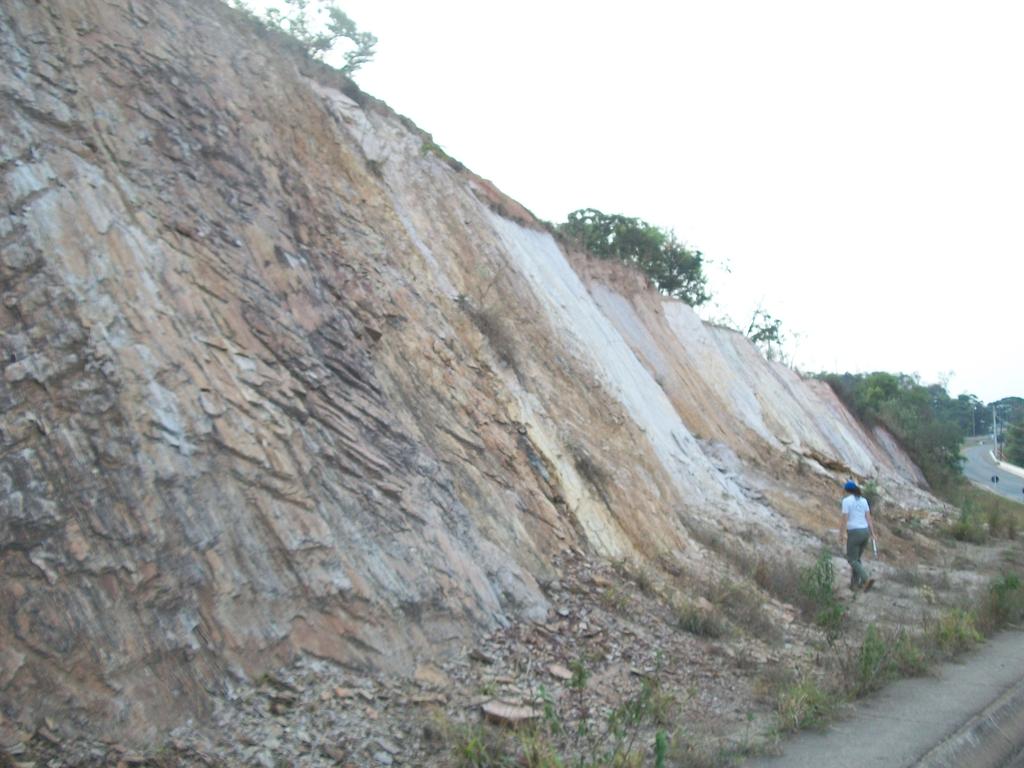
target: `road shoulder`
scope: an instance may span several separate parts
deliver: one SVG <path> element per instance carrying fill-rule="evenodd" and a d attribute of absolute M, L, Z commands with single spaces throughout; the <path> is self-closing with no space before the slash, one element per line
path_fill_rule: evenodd
<path fill-rule="evenodd" d="M 816 768 L 825 765 L 841 768 L 877 765 L 889 768 L 964 766 L 979 768 L 1002 765 L 1021 749 L 1024 736 L 1024 631 L 1005 631 L 991 638 L 985 645 L 953 662 L 940 665 L 931 677 L 897 681 L 879 693 L 852 705 L 847 716 L 820 733 L 803 733 L 784 743 L 780 757 L 754 759 L 743 764 L 748 768 Z"/>

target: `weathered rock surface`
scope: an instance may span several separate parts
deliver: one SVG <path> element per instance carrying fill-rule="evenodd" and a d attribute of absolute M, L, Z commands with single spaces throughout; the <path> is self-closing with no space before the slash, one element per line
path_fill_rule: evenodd
<path fill-rule="evenodd" d="M 834 526 L 835 484 L 849 475 L 876 478 L 889 504 L 908 513 L 937 509 L 917 470 L 889 437 L 866 433 L 825 387 L 764 359 L 741 335 L 702 324 L 687 306 L 659 297 L 622 269 L 568 252 L 527 211 L 441 153 L 425 134 L 330 71 L 307 61 L 221 3 L 178 0 L 15 0 L 0 7 L 0 292 L 0 426 L 0 704 L 5 722 L 33 731 L 49 715 L 67 732 L 107 732 L 135 742 L 206 715 L 213 695 L 304 656 L 413 678 L 451 651 L 514 620 L 545 619 L 551 606 L 539 583 L 558 578 L 556 555 L 572 549 L 652 567 L 711 573 L 732 567 L 707 547 L 708 532 L 785 551 Z"/>

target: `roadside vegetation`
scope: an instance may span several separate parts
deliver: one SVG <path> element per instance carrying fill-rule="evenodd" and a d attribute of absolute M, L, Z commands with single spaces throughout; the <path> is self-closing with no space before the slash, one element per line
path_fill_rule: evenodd
<path fill-rule="evenodd" d="M 823 727 L 838 716 L 843 706 L 878 690 L 894 680 L 925 675 L 937 664 L 949 660 L 974 647 L 985 638 L 1006 627 L 1019 625 L 1024 618 L 1024 589 L 1019 574 L 1005 573 L 992 581 L 974 603 L 952 607 L 936 618 L 926 620 L 923 627 L 913 632 L 905 627 L 883 628 L 873 623 L 869 624 L 857 642 L 850 639 L 832 640 L 831 654 L 824 656 L 820 668 L 778 674 L 771 680 L 770 689 L 776 703 L 776 726 L 780 734 Z"/>
<path fill-rule="evenodd" d="M 952 406 L 944 387 L 940 385 L 923 386 L 915 376 L 877 372 L 869 374 L 818 374 L 829 384 L 846 406 L 866 424 L 883 426 L 897 438 L 924 473 L 932 487 L 941 493 L 955 488 L 962 481 L 960 451 L 965 432 L 958 418 L 960 412 Z"/>
<path fill-rule="evenodd" d="M 992 511 L 993 502 L 984 500 L 988 495 L 974 488 L 963 478 L 961 450 L 966 437 L 991 434 L 995 417 L 1004 458 L 1012 463 L 1024 462 L 1024 399 L 1013 397 L 989 405 L 969 394 L 951 398 L 942 384 L 923 385 L 916 376 L 876 372 L 868 374 L 849 374 L 819 373 L 817 377 L 827 382 L 847 407 L 868 426 L 881 425 L 896 438 L 925 475 L 933 490 L 948 501 L 961 508 L 970 520 L 965 522 L 975 527 L 982 522 L 1001 522 L 996 528 L 1010 524 L 1014 536 L 1020 522 L 1021 504 L 1009 503 L 1018 519 L 1009 524 L 1006 512 Z"/>
<path fill-rule="evenodd" d="M 846 622 L 846 608 L 836 600 L 835 577 L 827 551 L 813 562 L 797 570 L 764 559 L 755 566 L 757 584 L 791 600 L 820 628 L 823 645 L 800 669 L 771 664 L 757 668 L 756 698 L 771 709 L 771 720 L 727 741 L 688 731 L 682 705 L 686 695 L 666 685 L 667 673 L 661 667 L 642 677 L 640 688 L 612 708 L 597 708 L 586 697 L 592 674 L 590 659 L 582 658 L 569 665 L 571 672 L 558 693 L 539 685 L 528 705 L 534 716 L 514 727 L 486 722 L 458 723 L 444 718 L 438 725 L 454 765 L 464 768 L 527 766 L 533 768 L 624 768 L 644 766 L 699 766 L 719 768 L 736 765 L 747 757 L 776 751 L 781 737 L 800 730 L 821 729 L 841 716 L 846 706 L 901 678 L 927 675 L 938 664 L 955 658 L 1001 629 L 1024 621 L 1024 585 L 1019 574 L 1007 571 L 992 579 L 971 601 L 953 605 L 909 627 L 871 623 L 856 631 Z M 712 640 L 735 635 L 721 601 L 713 609 L 688 607 L 680 612 L 678 629 Z M 650 597 L 660 594 L 662 586 L 649 583 L 641 590 Z M 622 572 L 640 589 L 634 573 Z M 707 616 L 718 615 L 709 626 Z"/>
<path fill-rule="evenodd" d="M 1004 448 L 1006 460 L 1019 466 L 1024 466 L 1024 420 L 1022 422 L 1010 425 L 1006 433 L 1006 438 Z"/>

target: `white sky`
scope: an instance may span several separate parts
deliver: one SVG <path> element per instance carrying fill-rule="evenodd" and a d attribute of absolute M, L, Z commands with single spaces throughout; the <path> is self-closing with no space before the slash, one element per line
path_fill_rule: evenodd
<path fill-rule="evenodd" d="M 733 0 L 604 2 L 575 0 L 498 2 L 455 0 L 339 0 L 338 5 L 363 29 L 379 37 L 375 60 L 355 74 L 360 86 L 427 130 L 447 152 L 547 221 L 562 222 L 569 211 L 585 207 L 634 216 L 671 230 L 715 263 L 707 270 L 714 303 L 701 311 L 704 317 L 729 317 L 744 328 L 758 304 L 782 321 L 792 359 L 800 370 L 916 372 L 928 384 L 950 375 L 949 394 L 972 393 L 987 402 L 1024 391 L 1024 3 L 980 0 L 737 1 Z"/>

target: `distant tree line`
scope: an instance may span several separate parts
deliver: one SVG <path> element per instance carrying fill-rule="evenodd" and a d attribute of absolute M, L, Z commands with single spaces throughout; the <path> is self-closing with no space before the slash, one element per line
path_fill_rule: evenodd
<path fill-rule="evenodd" d="M 829 383 L 838 396 L 855 415 L 869 425 L 881 425 L 892 433 L 923 472 L 932 487 L 940 491 L 950 491 L 962 478 L 960 450 L 965 434 L 963 417 L 971 418 L 972 414 L 965 410 L 966 404 L 950 398 L 942 385 L 922 385 L 917 376 L 877 372 L 868 374 L 818 374 L 819 378 Z"/>
<path fill-rule="evenodd" d="M 925 475 L 932 487 L 940 492 L 948 492 L 962 481 L 960 450 L 965 437 L 991 435 L 993 409 L 997 415 L 1005 460 L 1024 466 L 1024 399 L 1013 397 L 987 404 L 968 393 L 951 399 L 943 384 L 923 385 L 917 376 L 877 372 L 868 374 L 845 374 L 822 373 L 815 376 L 828 382 L 839 397 L 858 418 L 870 425 L 880 424 L 896 437 Z"/>

